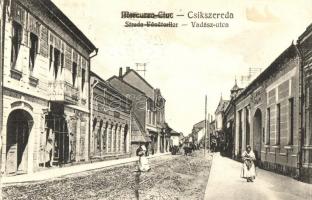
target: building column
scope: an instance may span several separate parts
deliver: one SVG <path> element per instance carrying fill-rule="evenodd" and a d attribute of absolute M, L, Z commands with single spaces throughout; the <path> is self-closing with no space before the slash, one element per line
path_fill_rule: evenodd
<path fill-rule="evenodd" d="M 39 126 L 38 122 L 40 122 L 40 117 L 35 115 L 32 117 L 34 117 L 33 128 L 32 127 L 30 134 L 29 132 L 29 136 L 26 148 L 25 150 L 27 154 L 27 164 L 26 162 L 27 168 L 27 173 L 30 174 L 34 172 L 34 154 L 36 150 L 35 149 L 35 138 L 39 136 L 40 136 L 40 126 Z M 24 153 L 23 156 L 24 158 Z M 39 135 L 37 135 L 38 133 Z"/>
<path fill-rule="evenodd" d="M 111 152 L 114 152 L 114 145 L 115 147 L 114 142 L 115 135 L 116 125 L 114 125 L 112 126 L 111 137 Z"/>
<path fill-rule="evenodd" d="M 108 145 L 109 143 L 109 139 L 111 132 L 111 126 L 109 123 L 106 128 L 107 129 L 106 132 L 106 153 L 110 152 L 109 151 L 109 147 Z"/>
<path fill-rule="evenodd" d="M 80 159 L 80 129 L 81 125 L 80 120 L 79 118 L 75 119 L 77 120 L 76 129 L 76 160 L 77 162 L 80 161 L 81 157 Z"/>
<path fill-rule="evenodd" d="M 157 133 L 157 149 L 156 153 L 160 153 L 160 135 L 161 134 Z"/>
<path fill-rule="evenodd" d="M 245 108 L 243 109 L 242 110 L 242 118 L 241 116 L 242 120 L 242 151 L 243 153 L 246 149 L 246 125 L 247 117 L 246 108 Z"/>
<path fill-rule="evenodd" d="M 123 124 L 120 128 L 120 152 L 124 153 L 125 146 L 123 145 L 125 145 L 124 140 L 124 126 Z"/>
<path fill-rule="evenodd" d="M 104 122 L 100 130 L 99 137 L 100 144 L 99 151 L 100 156 L 102 156 L 103 152 L 103 134 L 105 133 L 103 133 L 105 129 L 104 128 Z"/>
<path fill-rule="evenodd" d="M 126 152 L 129 153 L 130 152 L 131 138 L 131 133 L 130 129 L 131 131 L 130 126 L 127 130 L 126 136 L 127 134 L 126 139 L 127 137 L 126 142 Z"/>
<path fill-rule="evenodd" d="M 90 125 L 89 120 L 89 118 L 88 118 L 83 119 L 86 120 L 85 125 L 86 126 L 85 129 L 85 143 L 84 147 L 85 147 L 84 151 L 84 155 L 85 161 L 88 161 L 89 159 L 89 151 L 88 153 L 89 149 L 88 145 L 89 143 L 89 139 L 88 135 L 90 134 L 88 134 L 89 128 L 89 123 Z"/>
<path fill-rule="evenodd" d="M 116 153 L 119 152 L 119 146 L 118 142 L 119 136 L 119 127 L 117 124 L 116 126 L 115 141 L 115 151 Z"/>
<path fill-rule="evenodd" d="M 239 122 L 240 118 L 239 120 L 239 112 L 236 112 L 236 118 L 235 125 L 236 123 L 235 130 L 235 134 L 234 132 L 235 136 L 235 156 L 238 156 L 239 150 L 239 133 L 240 135 L 239 131 L 240 127 L 239 126 L 240 123 Z"/>
<path fill-rule="evenodd" d="M 250 137 L 250 145 L 253 150 L 254 150 L 254 133 L 253 128 L 254 130 L 253 125 L 253 120 L 252 116 L 253 116 L 251 112 L 251 107 L 249 106 L 247 107 L 249 115 L 248 117 L 249 127 L 250 131 L 249 129 Z"/>

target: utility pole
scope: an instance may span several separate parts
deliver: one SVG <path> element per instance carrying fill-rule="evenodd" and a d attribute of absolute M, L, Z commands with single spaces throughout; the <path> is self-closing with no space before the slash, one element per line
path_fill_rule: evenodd
<path fill-rule="evenodd" d="M 207 133 L 207 94 L 205 97 L 205 130 L 204 145 L 204 157 L 206 154 L 206 147 Z"/>

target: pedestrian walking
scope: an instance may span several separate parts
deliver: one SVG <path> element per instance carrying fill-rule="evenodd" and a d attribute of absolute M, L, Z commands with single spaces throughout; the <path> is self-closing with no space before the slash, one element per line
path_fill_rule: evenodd
<path fill-rule="evenodd" d="M 146 149 L 145 145 L 140 145 L 140 146 L 137 151 L 137 155 L 139 156 L 139 160 L 138 165 L 139 171 L 144 172 L 148 171 L 152 168 L 150 168 L 146 154 L 147 149 Z"/>
<path fill-rule="evenodd" d="M 251 150 L 251 146 L 247 144 L 246 151 L 243 152 L 242 157 L 243 161 L 242 174 L 242 178 L 244 178 L 248 181 L 246 182 L 253 182 L 253 179 L 254 181 L 256 175 L 255 171 L 255 167 L 254 162 L 256 160 L 254 152 Z"/>

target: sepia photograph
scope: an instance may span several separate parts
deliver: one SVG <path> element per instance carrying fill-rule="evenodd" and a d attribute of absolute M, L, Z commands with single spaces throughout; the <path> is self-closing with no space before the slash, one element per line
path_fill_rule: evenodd
<path fill-rule="evenodd" d="M 151 0 L 0 0 L 0 200 L 193 200 L 312 200 L 312 0 Z"/>

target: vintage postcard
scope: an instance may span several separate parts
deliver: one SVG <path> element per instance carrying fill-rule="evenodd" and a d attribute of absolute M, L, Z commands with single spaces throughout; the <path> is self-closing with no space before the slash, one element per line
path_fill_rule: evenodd
<path fill-rule="evenodd" d="M 100 200 L 228 200 L 234 199 L 257 200 L 312 200 L 312 1 L 302 0 L 147 0 L 0 0 L 0 199 L 67 200 L 85 199 Z"/>

